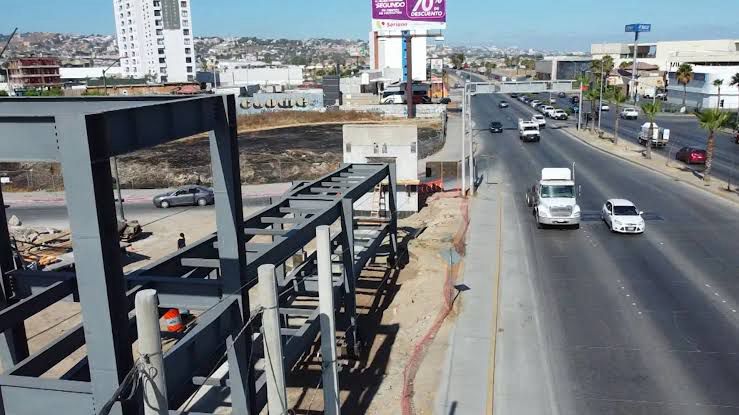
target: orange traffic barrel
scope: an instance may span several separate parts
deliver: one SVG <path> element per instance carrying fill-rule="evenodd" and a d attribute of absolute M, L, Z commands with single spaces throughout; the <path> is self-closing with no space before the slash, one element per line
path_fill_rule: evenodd
<path fill-rule="evenodd" d="M 165 320 L 167 331 L 172 332 L 180 332 L 184 330 L 184 326 L 181 315 L 178 309 L 170 309 L 162 316 Z"/>

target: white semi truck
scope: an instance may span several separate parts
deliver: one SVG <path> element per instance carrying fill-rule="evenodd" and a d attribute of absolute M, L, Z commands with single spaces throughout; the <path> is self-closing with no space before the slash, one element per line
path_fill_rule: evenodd
<path fill-rule="evenodd" d="M 549 225 L 572 226 L 579 229 L 581 217 L 581 210 L 577 203 L 577 197 L 580 192 L 576 186 L 573 174 L 574 164 L 573 169 L 567 168 L 546 168 L 542 169 L 540 181 L 528 190 L 526 196 L 528 206 L 532 209 L 533 215 L 539 228 Z"/>

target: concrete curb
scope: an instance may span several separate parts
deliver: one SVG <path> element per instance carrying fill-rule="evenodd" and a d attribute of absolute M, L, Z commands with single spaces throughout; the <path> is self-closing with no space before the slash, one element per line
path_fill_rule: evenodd
<path fill-rule="evenodd" d="M 636 161 L 611 152 L 595 145 L 585 139 L 580 137 L 576 134 L 571 132 L 567 129 L 561 129 L 565 134 L 595 149 L 608 155 L 628 162 L 635 165 L 688 185 L 707 193 L 733 203 L 739 205 L 739 199 L 731 197 L 729 193 L 721 193 L 710 189 L 705 186 L 703 186 L 687 181 L 680 177 L 666 172 L 655 169 L 648 165 L 640 163 Z"/>

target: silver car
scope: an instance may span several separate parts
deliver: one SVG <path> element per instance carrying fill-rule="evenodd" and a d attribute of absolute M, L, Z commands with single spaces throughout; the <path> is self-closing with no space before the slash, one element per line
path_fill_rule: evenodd
<path fill-rule="evenodd" d="M 201 186 L 185 186 L 170 192 L 158 195 L 153 198 L 153 204 L 158 208 L 167 208 L 175 206 L 204 206 L 214 204 L 214 194 L 211 189 Z"/>

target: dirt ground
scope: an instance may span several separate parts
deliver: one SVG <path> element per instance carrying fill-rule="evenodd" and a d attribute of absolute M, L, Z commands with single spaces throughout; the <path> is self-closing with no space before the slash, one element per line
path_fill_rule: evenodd
<path fill-rule="evenodd" d="M 427 333 L 443 304 L 443 289 L 448 260 L 444 259 L 452 245 L 452 240 L 462 224 L 462 200 L 457 198 L 431 199 L 428 206 L 418 214 L 401 221 L 402 239 L 407 245 L 407 260 L 402 270 L 393 272 L 381 264 L 371 267 L 364 272 L 357 285 L 360 337 L 364 346 L 360 360 L 344 360 L 339 375 L 343 413 L 358 414 L 395 415 L 401 413 L 404 371 L 416 345 Z M 416 377 L 413 403 L 416 414 L 430 414 L 439 382 L 440 370 L 447 351 L 446 338 L 455 313 L 451 314 L 427 350 Z M 317 387 L 320 382 L 320 358 L 314 354 L 310 356 L 289 376 L 289 401 L 296 414 L 320 414 L 323 409 L 322 391 Z"/>
<path fill-rule="evenodd" d="M 239 133 L 239 148 L 242 184 L 282 183 L 291 181 L 315 179 L 337 169 L 343 160 L 342 137 L 342 124 L 330 124 L 280 128 L 270 128 L 258 131 Z M 126 155 L 118 158 L 119 173 L 122 187 L 128 189 L 167 188 L 196 183 L 207 185 L 212 183 L 209 142 L 205 136 L 184 139 Z M 6 186 L 5 191 L 61 190 L 63 186 L 60 166 L 50 163 L 0 163 L 0 170 L 11 172 L 12 185 Z M 444 143 L 440 135 L 441 123 L 437 121 L 417 120 L 419 139 L 419 158 L 424 158 L 440 150 Z M 403 123 L 408 121 L 391 121 L 387 123 Z"/>

